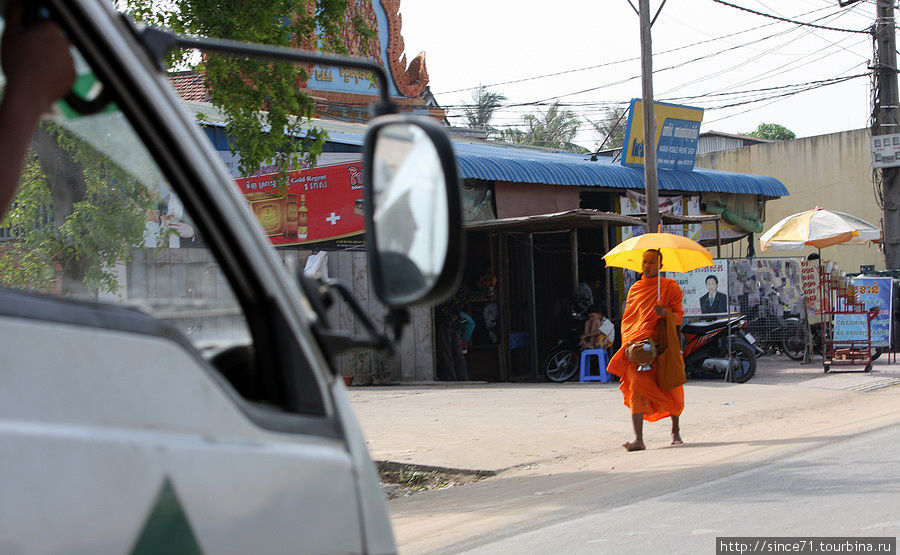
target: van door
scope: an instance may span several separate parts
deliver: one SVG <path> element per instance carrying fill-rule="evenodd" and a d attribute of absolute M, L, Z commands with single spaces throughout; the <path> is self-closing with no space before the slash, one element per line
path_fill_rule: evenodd
<path fill-rule="evenodd" d="M 0 469 L 0 553 L 82 552 L 87 553 L 160 552 L 258 553 L 277 552 L 360 552 L 365 550 L 354 460 L 326 385 L 320 352 L 294 332 L 296 319 L 284 310 L 283 291 L 273 289 L 249 255 L 258 227 L 234 231 L 214 202 L 199 203 L 206 191 L 193 190 L 179 145 L 145 147 L 153 123 L 136 112 L 121 83 L 111 89 L 119 108 L 76 119 L 55 118 L 41 123 L 28 155 L 16 202 L 0 226 Z M 86 62 L 100 77 L 117 69 L 108 59 L 100 69 L 96 51 L 85 52 Z M 127 39 L 104 29 L 109 41 Z M 233 249 L 222 239 L 234 237 Z M 270 253 L 258 259 L 276 260 Z"/>

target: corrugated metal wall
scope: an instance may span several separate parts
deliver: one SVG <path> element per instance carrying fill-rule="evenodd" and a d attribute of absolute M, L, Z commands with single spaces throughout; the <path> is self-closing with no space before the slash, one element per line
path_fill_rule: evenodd
<path fill-rule="evenodd" d="M 698 142 L 697 154 L 699 155 L 711 152 L 740 148 L 745 145 L 741 139 L 718 136 L 701 135 Z"/>

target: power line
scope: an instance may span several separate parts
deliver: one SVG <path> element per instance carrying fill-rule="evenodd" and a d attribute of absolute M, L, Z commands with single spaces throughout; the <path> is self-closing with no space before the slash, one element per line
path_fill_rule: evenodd
<path fill-rule="evenodd" d="M 811 27 L 826 30 L 854 33 L 872 34 L 870 29 L 860 30 L 840 28 L 825 26 L 782 17 L 757 11 L 752 9 L 732 4 L 723 0 L 712 0 L 713 2 L 728 6 L 736 9 L 757 15 L 781 21 L 791 23 L 802 26 Z"/>
<path fill-rule="evenodd" d="M 774 47 L 769 50 L 742 62 L 736 64 L 728 68 L 716 70 L 705 75 L 677 86 L 670 88 L 660 95 L 666 95 L 685 87 L 711 79 L 718 79 L 726 73 L 740 69 L 749 62 L 757 59 L 776 50 L 779 47 Z M 813 52 L 802 56 L 772 69 L 768 69 L 737 83 L 730 85 L 730 87 L 741 86 L 767 79 L 785 72 L 790 71 L 790 67 L 798 64 L 817 52 Z M 808 66 L 838 53 L 839 52 L 829 52 L 805 64 Z M 719 92 L 728 89 L 729 87 L 723 87 L 712 92 Z M 837 42 L 829 45 L 844 49 Z M 845 37 L 845 40 L 850 37 Z"/>
<path fill-rule="evenodd" d="M 506 81 L 446 91 L 434 92 L 435 95 L 446 94 L 451 94 L 459 92 L 464 92 L 476 89 L 480 86 L 489 87 L 493 87 L 510 84 L 515 84 L 523 82 L 590 70 L 609 66 L 639 60 L 640 56 L 609 62 L 550 73 L 543 74 Z M 776 24 L 777 23 L 768 23 L 749 28 L 724 35 L 684 45 L 656 53 L 653 55 L 658 56 L 678 51 L 696 46 L 729 38 Z M 831 7 L 822 7 L 798 15 L 802 16 L 812 14 L 827 9 Z"/>

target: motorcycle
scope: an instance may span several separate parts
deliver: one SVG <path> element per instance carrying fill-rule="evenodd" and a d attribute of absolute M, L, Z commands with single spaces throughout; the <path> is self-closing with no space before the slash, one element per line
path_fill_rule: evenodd
<path fill-rule="evenodd" d="M 757 357 L 769 354 L 784 354 L 793 360 L 803 360 L 805 347 L 805 330 L 800 318 L 787 316 L 780 322 L 775 322 L 774 319 L 761 316 L 749 320 L 745 331 L 755 337 L 756 341 L 753 345 Z"/>
<path fill-rule="evenodd" d="M 743 383 L 749 380 L 755 375 L 756 365 L 756 354 L 752 346 L 757 340 L 746 331 L 747 317 L 741 316 L 683 325 L 682 331 L 684 348 L 683 352 L 686 374 L 690 377 L 711 377 L 726 378 L 728 382 Z"/>
<path fill-rule="evenodd" d="M 564 328 L 561 339 L 550 349 L 544 359 L 544 370 L 546 379 L 552 382 L 564 382 L 570 379 L 579 371 L 580 357 L 579 341 L 584 329 L 584 323 L 586 319 L 586 314 L 573 304 L 566 317 Z"/>
<path fill-rule="evenodd" d="M 748 320 L 744 317 L 730 318 L 731 339 L 729 347 L 729 319 L 722 319 L 711 322 L 696 323 L 683 325 L 685 370 L 689 377 L 701 377 L 710 375 L 723 378 L 727 375 L 730 382 L 743 383 L 752 378 L 756 369 L 756 357 L 752 345 L 756 340 L 752 335 L 744 330 Z M 574 306 L 568 313 L 563 337 L 550 349 L 544 359 L 544 371 L 546 379 L 553 382 L 563 382 L 569 380 L 579 371 L 580 357 L 579 341 L 582 334 L 586 316 Z"/>

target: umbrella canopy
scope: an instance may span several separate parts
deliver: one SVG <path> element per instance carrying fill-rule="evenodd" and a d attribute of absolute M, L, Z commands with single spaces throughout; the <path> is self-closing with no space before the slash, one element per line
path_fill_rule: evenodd
<path fill-rule="evenodd" d="M 668 233 L 647 233 L 642 235 L 627 239 L 609 251 L 603 258 L 608 266 L 625 268 L 638 272 L 642 272 L 642 261 L 643 253 L 649 249 L 659 249 L 664 257 L 661 271 L 681 273 L 712 265 L 713 259 L 709 251 L 698 243 L 688 238 Z"/>
<path fill-rule="evenodd" d="M 782 250 L 797 249 L 806 246 L 821 248 L 838 244 L 863 244 L 870 241 L 881 241 L 882 235 L 880 228 L 849 214 L 817 208 L 789 216 L 777 223 L 760 237 L 760 246 L 763 251 L 770 249 Z"/>

